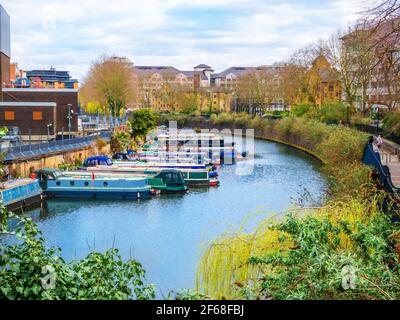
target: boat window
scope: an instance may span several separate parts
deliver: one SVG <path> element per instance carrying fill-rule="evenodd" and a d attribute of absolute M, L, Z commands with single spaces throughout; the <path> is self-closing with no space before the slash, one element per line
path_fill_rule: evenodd
<path fill-rule="evenodd" d="M 57 186 L 60 186 L 61 184 L 60 180 L 59 182 L 58 180 L 56 183 Z"/>
<path fill-rule="evenodd" d="M 179 177 L 177 173 L 166 173 L 165 176 L 166 180 L 173 181 L 178 181 L 179 179 Z"/>
<path fill-rule="evenodd" d="M 57 170 L 52 173 L 54 174 L 52 174 L 55 179 L 56 179 L 64 175 L 62 171 Z"/>
<path fill-rule="evenodd" d="M 104 182 L 103 185 L 104 187 L 108 187 L 108 182 Z"/>
<path fill-rule="evenodd" d="M 87 186 L 89 186 L 89 182 L 85 181 L 84 185 Z"/>
<path fill-rule="evenodd" d="M 73 186 L 75 185 L 75 182 L 74 181 L 70 181 L 70 185 Z"/>

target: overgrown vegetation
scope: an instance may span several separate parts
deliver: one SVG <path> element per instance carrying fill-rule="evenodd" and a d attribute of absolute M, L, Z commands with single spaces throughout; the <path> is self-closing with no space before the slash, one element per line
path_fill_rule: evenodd
<path fill-rule="evenodd" d="M 383 127 L 385 131 L 386 134 L 392 134 L 396 137 L 400 139 L 400 112 L 398 111 L 396 112 L 388 113 L 383 120 Z"/>
<path fill-rule="evenodd" d="M 63 171 L 77 170 L 79 167 L 83 166 L 83 164 L 82 160 L 77 159 L 76 158 L 72 164 L 63 163 L 58 165 L 58 169 L 62 170 Z"/>
<path fill-rule="evenodd" d="M 265 220 L 254 233 L 248 234 L 241 230 L 235 235 L 224 235 L 210 244 L 199 265 L 196 289 L 214 298 L 257 299 L 395 299 L 400 297 L 400 275 L 399 271 L 400 251 L 400 232 L 399 225 L 391 222 L 381 209 L 383 195 L 371 177 L 369 168 L 360 162 L 368 135 L 343 126 L 324 124 L 316 120 L 303 117 L 290 117 L 273 121 L 239 115 L 232 120 L 235 125 L 242 123 L 242 127 L 255 128 L 257 135 L 271 138 L 302 146 L 317 155 L 324 163 L 323 169 L 330 184 L 328 196 L 325 206 L 321 208 L 292 209 L 286 217 Z M 228 123 L 228 116 L 210 118 L 213 124 Z"/>
<path fill-rule="evenodd" d="M 127 152 L 128 149 L 132 146 L 133 142 L 132 137 L 130 132 L 118 130 L 114 131 L 110 139 L 110 144 L 111 152 L 114 153 L 122 153 Z"/>
<path fill-rule="evenodd" d="M 118 250 L 113 248 L 103 253 L 92 252 L 85 258 L 79 261 L 65 262 L 61 256 L 61 248 L 46 248 L 44 239 L 36 224 L 31 219 L 24 216 L 19 216 L 9 213 L 2 209 L 0 213 L 0 235 L 14 238 L 13 244 L 5 245 L 0 242 L 0 299 L 49 300 L 118 300 L 135 299 L 146 300 L 155 298 L 155 290 L 153 285 L 146 284 L 144 270 L 139 262 L 133 259 L 124 262 Z M 10 220 L 18 225 L 11 228 L 7 225 Z"/>

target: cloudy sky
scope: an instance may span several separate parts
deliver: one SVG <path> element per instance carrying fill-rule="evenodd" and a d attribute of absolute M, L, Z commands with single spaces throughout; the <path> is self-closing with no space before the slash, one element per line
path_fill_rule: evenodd
<path fill-rule="evenodd" d="M 236 65 L 254 66 L 283 60 L 289 53 L 305 44 L 327 37 L 337 29 L 342 28 L 355 19 L 356 15 L 367 4 L 365 0 L 202 0 L 18 0 L 0 0 L 1 3 L 11 16 L 12 61 L 18 62 L 21 69 L 46 68 L 54 66 L 58 69 L 70 69 L 72 76 L 81 80 L 85 75 L 92 61 L 104 54 L 116 54 L 129 57 L 136 65 L 172 65 L 185 70 L 190 70 L 199 63 L 205 63 L 211 66 L 217 71 Z"/>

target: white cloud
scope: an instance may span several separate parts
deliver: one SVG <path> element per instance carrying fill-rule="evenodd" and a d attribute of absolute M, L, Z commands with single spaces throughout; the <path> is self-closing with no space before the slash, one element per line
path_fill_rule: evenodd
<path fill-rule="evenodd" d="M 57 0 L 49 2 L 48 0 L 3 0 L 2 4 L 10 14 L 12 21 L 12 60 L 18 62 L 23 69 L 44 68 L 52 65 L 60 69 L 69 69 L 74 77 L 83 78 L 93 60 L 104 54 L 119 54 L 128 56 L 137 64 L 175 65 L 180 68 L 191 69 L 198 63 L 206 63 L 213 66 L 217 71 L 233 65 L 257 65 L 271 63 L 281 60 L 292 51 L 308 43 L 327 36 L 355 19 L 365 0 L 337 0 L 303 1 L 288 0 L 283 2 L 276 0 L 261 1 L 241 0 L 148 0 L 144 1 L 106 0 Z"/>

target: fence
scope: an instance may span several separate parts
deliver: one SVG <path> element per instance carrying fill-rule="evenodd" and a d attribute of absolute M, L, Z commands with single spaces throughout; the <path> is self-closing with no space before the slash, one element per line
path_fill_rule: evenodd
<path fill-rule="evenodd" d="M 32 158 L 60 152 L 70 151 L 87 147 L 91 145 L 98 137 L 107 141 L 111 138 L 111 132 L 101 132 L 101 133 L 79 138 L 64 139 L 38 143 L 36 144 L 32 144 L 12 146 L 5 148 L 0 148 L 0 152 L 5 154 L 4 161 L 15 161 L 13 160 Z"/>
<path fill-rule="evenodd" d="M 372 166 L 379 172 L 380 182 L 385 190 L 390 193 L 400 195 L 400 189 L 394 186 L 392 181 L 390 172 L 388 167 L 382 164 L 381 159 L 379 152 L 375 152 L 373 148 L 373 143 L 368 143 L 365 149 L 363 160 L 364 164 Z"/>

